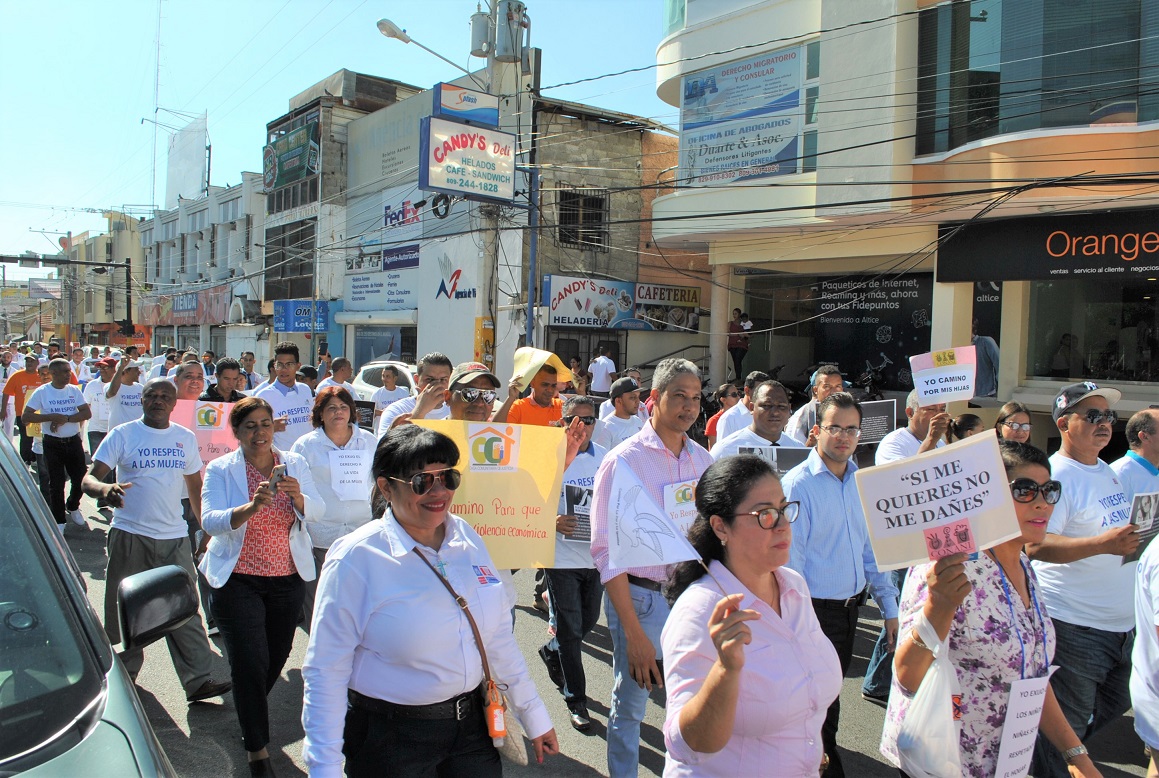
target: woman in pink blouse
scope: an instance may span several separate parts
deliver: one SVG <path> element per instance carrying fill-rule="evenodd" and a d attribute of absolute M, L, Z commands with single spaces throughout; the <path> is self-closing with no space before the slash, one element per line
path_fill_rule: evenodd
<path fill-rule="evenodd" d="M 664 732 L 667 751 L 664 776 L 706 776 L 777 775 L 786 778 L 816 778 L 824 760 L 820 731 L 828 708 L 840 692 L 842 680 L 837 653 L 819 627 L 804 578 L 784 566 L 788 562 L 792 523 L 797 517 L 798 503 L 787 502 L 775 472 L 767 461 L 751 454 L 722 458 L 705 471 L 695 491 L 698 516 L 689 529 L 689 539 L 709 567 L 711 578 L 697 560 L 676 565 L 668 595 L 675 603 L 662 635 L 667 711 Z"/>
<path fill-rule="evenodd" d="M 881 746 L 882 755 L 897 765 L 897 735 L 913 698 L 935 657 L 913 629 L 920 618 L 927 619 L 944 642 L 948 634 L 948 655 L 961 688 L 959 751 L 963 776 L 990 778 L 995 774 L 1011 682 L 1046 675 L 1054 649 L 1054 628 L 1039 596 L 1037 582 L 1022 545 L 1041 542 L 1063 485 L 1051 479 L 1047 455 L 1029 444 L 1004 441 L 1000 447 L 1022 535 L 979 554 L 977 560 L 967 561 L 966 555 L 958 554 L 912 568 L 902 591 L 897 651 Z M 1038 730 L 1068 758 L 1070 775 L 1090 777 L 1100 775 L 1064 716 L 1049 684 Z"/>

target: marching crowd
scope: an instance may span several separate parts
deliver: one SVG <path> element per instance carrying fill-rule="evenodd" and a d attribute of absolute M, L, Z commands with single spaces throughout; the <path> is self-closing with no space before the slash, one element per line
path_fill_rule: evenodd
<path fill-rule="evenodd" d="M 1120 392 L 1087 382 L 1062 387 L 1051 409 L 1062 447 L 1050 457 L 1031 445 L 1031 412 L 1016 402 L 1002 407 L 995 428 L 1021 534 L 972 558 L 959 554 L 901 571 L 878 571 L 855 479 L 863 410 L 835 366 L 818 369 L 807 402 L 794 413 L 787 388 L 758 370 L 716 391 L 723 410 L 708 421 L 708 450 L 687 434 L 702 412 L 702 379 L 693 362 L 661 360 L 645 390 L 638 370 L 619 371 L 603 349 L 588 364 L 521 347 L 506 383 L 488 366 L 429 353 L 418 362 L 414 396 L 391 365 L 375 398 L 374 433 L 360 427 L 350 360 L 335 357 L 321 374 L 302 365 L 297 346 L 283 341 L 262 376 L 250 351 L 236 359 L 171 350 L 150 360 L 131 347 L 108 355 L 34 345 L 0 352 L 0 420 L 36 476 L 57 525 L 84 524 L 82 493 L 112 509 L 104 617 L 109 639 L 119 643 L 116 590 L 124 576 L 174 563 L 200 582 L 204 614 L 167 636 L 168 649 L 189 702 L 232 693 L 252 775 L 270 775 L 268 695 L 280 676 L 303 617 L 311 632 L 303 674 L 304 757 L 312 775 L 501 775 L 501 754 L 527 758 L 504 704 L 526 733 L 539 761 L 559 750 L 553 722 L 512 634 L 514 589 L 470 524 L 449 510 L 461 479 L 461 453 L 449 436 L 412 421 L 445 419 L 563 427 L 567 452 L 555 530 L 555 563 L 542 577 L 551 637 L 538 651 L 577 731 L 592 731 L 581 645 L 604 612 L 613 645 L 606 767 L 613 778 L 638 774 L 640 729 L 653 686 L 665 689 L 665 776 L 845 776 L 838 742 L 841 682 L 851 663 L 860 610 L 871 596 L 885 621 L 864 680 L 864 697 L 887 707 L 880 751 L 906 775 L 925 775 L 904 724 L 932 667 L 946 657 L 955 672 L 958 747 L 943 755 L 966 776 L 994 776 L 1012 687 L 1049 676 L 1030 772 L 1035 776 L 1100 775 L 1082 742 L 1131 707 L 1144 745 L 1159 749 L 1159 544 L 1142 553 L 1130 510 L 1133 495 L 1159 491 L 1159 409 L 1140 410 L 1125 424 L 1129 453 L 1110 465 L 1098 458 L 1111 439 Z M 700 560 L 627 568 L 612 564 L 613 484 L 619 471 L 630 471 L 670 520 L 691 519 L 687 535 Z M 907 423 L 880 440 L 875 464 L 910 458 L 980 431 L 980 420 L 951 419 L 943 405 L 920 405 L 916 391 L 906 401 Z M 237 449 L 204 464 L 193 432 L 170 420 L 179 399 L 227 402 Z M 230 664 L 230 680 L 210 678 L 210 637 L 219 635 Z M 761 453 L 773 447 L 799 449 L 804 461 L 782 473 Z M 694 515 L 683 513 L 679 487 L 695 481 Z M 139 651 L 120 655 L 134 679 L 144 659 Z"/>

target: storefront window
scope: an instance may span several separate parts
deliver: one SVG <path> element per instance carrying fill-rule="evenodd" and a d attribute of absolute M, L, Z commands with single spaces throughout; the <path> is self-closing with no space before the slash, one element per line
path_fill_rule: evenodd
<path fill-rule="evenodd" d="M 1094 283 L 1079 281 L 1041 281 L 1032 283 L 1027 368 L 1032 377 L 1152 382 L 1159 381 L 1159 281 L 1151 278 L 1120 282 L 1107 279 Z"/>
<path fill-rule="evenodd" d="M 945 152 L 972 141 L 1003 134 L 1036 129 L 1140 122 L 1159 119 L 1159 98 L 1154 87 L 1159 80 L 1159 45 L 1153 39 L 1159 25 L 1159 0 L 976 0 L 941 4 L 920 13 L 919 36 L 917 147 L 919 155 Z"/>

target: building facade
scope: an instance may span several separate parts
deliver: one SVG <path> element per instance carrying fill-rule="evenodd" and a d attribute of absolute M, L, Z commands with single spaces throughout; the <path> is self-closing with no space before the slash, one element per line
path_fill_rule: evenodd
<path fill-rule="evenodd" d="M 94 235 L 86 232 L 73 236 L 63 256 L 73 262 L 97 263 L 85 265 L 63 265 L 58 269 L 61 284 L 60 313 L 56 320 L 56 336 L 63 342 L 76 342 L 85 345 L 147 345 L 150 334 L 148 327 L 136 322 L 134 307 L 142 290 L 145 265 L 139 230 L 140 220 L 117 210 L 102 213 L 108 231 Z M 130 320 L 136 325 L 132 336 L 121 332 L 122 323 Z"/>

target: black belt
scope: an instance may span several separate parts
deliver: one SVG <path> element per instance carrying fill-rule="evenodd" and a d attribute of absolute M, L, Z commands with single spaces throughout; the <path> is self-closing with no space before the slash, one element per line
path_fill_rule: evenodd
<path fill-rule="evenodd" d="M 627 574 L 627 578 L 629 583 L 648 590 L 656 592 L 661 591 L 662 585 L 661 583 L 648 579 L 635 576 L 631 574 Z"/>
<path fill-rule="evenodd" d="M 480 690 L 468 692 L 446 701 L 427 705 L 402 705 L 364 695 L 353 690 L 348 690 L 348 699 L 351 706 L 369 712 L 397 718 L 429 720 L 446 719 L 463 720 L 473 713 L 480 704 Z"/>
<path fill-rule="evenodd" d="M 867 591 L 863 590 L 856 595 L 842 600 L 834 599 L 811 598 L 814 606 L 829 609 L 840 609 L 859 608 L 867 602 L 868 596 Z"/>

